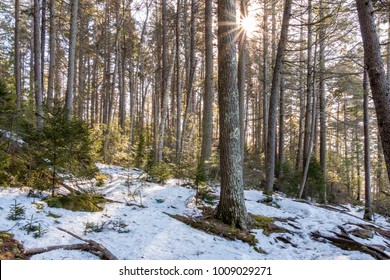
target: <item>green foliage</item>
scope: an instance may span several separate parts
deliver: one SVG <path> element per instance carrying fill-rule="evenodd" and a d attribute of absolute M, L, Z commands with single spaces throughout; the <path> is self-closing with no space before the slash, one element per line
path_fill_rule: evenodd
<path fill-rule="evenodd" d="M 324 178 L 322 173 L 322 169 L 319 160 L 316 158 L 312 158 L 309 165 L 308 176 L 308 178 L 306 186 L 306 191 L 307 195 L 313 198 L 316 198 L 322 200 L 325 189 L 324 191 Z"/>
<path fill-rule="evenodd" d="M 15 117 L 15 110 L 16 108 L 15 97 L 8 88 L 4 80 L 0 77 L 0 125 L 9 129 L 9 126 L 13 124 L 13 121 Z"/>
<path fill-rule="evenodd" d="M 108 180 L 108 179 L 107 175 L 99 173 L 95 175 L 96 184 L 94 184 L 98 187 L 102 187 L 104 185 L 104 181 Z"/>
<path fill-rule="evenodd" d="M 205 163 L 200 160 L 199 161 L 198 166 L 195 175 L 195 185 L 199 186 L 199 185 L 203 186 L 206 185 L 207 181 L 209 180 L 209 176 L 207 171 L 206 168 Z"/>
<path fill-rule="evenodd" d="M 111 222 L 113 230 L 119 233 L 126 233 L 130 232 L 130 230 L 126 228 L 129 226 L 121 219 L 119 219 Z"/>
<path fill-rule="evenodd" d="M 32 215 L 28 223 L 24 226 L 21 228 L 27 232 L 27 234 L 33 233 L 33 237 L 35 238 L 39 238 L 43 236 L 43 235 L 48 232 L 42 228 L 41 225 Z"/>
<path fill-rule="evenodd" d="M 147 180 L 153 182 L 161 184 L 165 184 L 165 182 L 169 179 L 173 177 L 174 172 L 173 172 L 175 167 L 174 164 L 164 163 L 159 163 L 161 164 L 156 164 L 152 166 L 148 172 L 148 176 Z"/>
<path fill-rule="evenodd" d="M 84 231 L 84 235 L 86 235 L 88 233 L 94 232 L 99 233 L 97 232 L 102 232 L 107 225 L 106 226 L 106 222 L 97 223 L 91 222 L 86 222 L 85 225 Z"/>
<path fill-rule="evenodd" d="M 9 186 L 9 183 L 11 179 L 11 175 L 7 171 L 9 167 L 10 163 L 9 157 L 7 153 L 3 149 L 5 145 L 5 143 L 1 143 L 0 141 L 0 186 Z"/>
<path fill-rule="evenodd" d="M 24 219 L 25 215 L 25 207 L 21 205 L 22 204 L 16 202 L 16 200 L 14 200 L 14 204 L 10 206 L 10 210 L 7 216 L 8 221 L 9 220 L 14 220 L 12 221 Z"/>
<path fill-rule="evenodd" d="M 302 177 L 301 173 L 296 171 L 292 163 L 288 160 L 284 161 L 280 168 L 282 168 L 282 177 L 278 179 L 277 184 L 276 182 L 277 186 L 275 189 L 281 191 L 289 196 L 296 197 L 299 195 L 299 186 L 301 182 Z"/>
<path fill-rule="evenodd" d="M 58 215 L 53 213 L 49 211 L 50 212 L 46 215 L 49 217 L 51 217 L 55 219 L 61 218 L 61 215 Z"/>
<path fill-rule="evenodd" d="M 77 120 L 68 121 L 61 109 L 54 112 L 46 114 L 43 130 L 37 129 L 29 123 L 24 123 L 25 135 L 25 139 L 29 144 L 29 153 L 31 157 L 30 171 L 28 181 L 28 185 L 41 190 L 48 189 L 54 190 L 59 172 L 70 175 L 89 179 L 93 177 L 97 169 L 94 165 L 95 155 L 92 149 L 92 139 L 88 128 L 86 124 Z"/>
<path fill-rule="evenodd" d="M 134 154 L 134 166 L 138 168 L 143 169 L 145 166 L 147 162 L 148 156 L 146 144 L 145 134 L 142 132 L 140 132 L 138 140 L 135 145 Z"/>

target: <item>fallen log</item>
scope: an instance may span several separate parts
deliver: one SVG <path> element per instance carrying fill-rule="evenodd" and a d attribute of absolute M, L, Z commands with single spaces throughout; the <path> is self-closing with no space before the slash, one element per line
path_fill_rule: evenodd
<path fill-rule="evenodd" d="M 367 230 L 371 230 L 381 235 L 387 239 L 390 240 L 390 230 L 386 230 L 373 225 L 367 224 L 362 224 L 350 223 L 348 224 L 355 225 L 362 228 Z"/>
<path fill-rule="evenodd" d="M 341 234 L 335 232 L 336 236 L 330 236 L 322 234 L 318 231 L 315 231 L 311 233 L 312 238 L 317 241 L 321 241 L 321 238 L 332 242 L 336 246 L 344 250 L 354 250 L 369 254 L 376 259 L 381 260 L 389 260 L 390 256 L 383 251 L 379 249 L 379 246 L 373 245 L 367 245 L 356 241 L 347 235 L 345 230 L 343 229 Z"/>

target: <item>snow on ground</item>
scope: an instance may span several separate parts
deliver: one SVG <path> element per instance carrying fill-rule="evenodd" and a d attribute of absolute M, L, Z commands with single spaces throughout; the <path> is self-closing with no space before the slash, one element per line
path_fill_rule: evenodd
<path fill-rule="evenodd" d="M 350 206 L 348 213 L 342 213 L 295 201 L 276 195 L 275 200 L 279 207 L 268 206 L 260 202 L 264 197 L 261 192 L 253 190 L 245 191 L 246 204 L 249 212 L 270 217 L 291 218 L 290 220 L 275 223 L 291 231 L 288 233 L 273 233 L 269 237 L 262 234 L 262 229 L 253 231 L 259 241 L 257 245 L 268 254 L 262 254 L 257 252 L 249 245 L 241 241 L 229 241 L 192 228 L 170 217 L 165 213 L 198 216 L 202 213 L 193 203 L 194 189 L 179 186 L 180 180 L 172 180 L 163 186 L 139 180 L 144 176 L 143 171 L 136 169 L 129 170 L 119 167 L 99 164 L 99 169 L 110 177 L 103 188 L 96 188 L 108 198 L 116 202 L 107 203 L 103 211 L 94 213 L 74 212 L 57 208 L 50 208 L 39 199 L 27 196 L 27 190 L 0 188 L 0 203 L 2 215 L 0 217 L 0 231 L 9 231 L 22 243 L 25 249 L 38 248 L 56 245 L 80 243 L 77 239 L 56 228 L 61 227 L 84 238 L 94 240 L 104 246 L 120 259 L 181 260 L 216 259 L 220 260 L 271 259 L 287 260 L 320 259 L 330 260 L 335 259 L 373 259 L 370 255 L 355 251 L 345 251 L 326 242 L 319 242 L 311 239 L 310 233 L 317 230 L 328 235 L 332 231 L 339 232 L 337 226 L 349 223 L 365 223 L 360 219 L 363 213 Z M 79 251 L 56 250 L 31 257 L 36 260 L 51 259 L 76 259 L 91 260 L 99 258 L 91 254 Z M 25 219 L 18 221 L 7 220 L 7 215 L 15 201 L 25 207 Z M 41 238 L 35 238 L 21 228 L 29 222 L 31 218 L 47 232 Z M 371 241 L 355 238 L 360 242 L 385 246 L 389 255 L 390 249 L 380 236 L 375 235 Z M 86 223 L 105 224 L 101 232 L 85 232 Z M 277 236 L 282 236 L 290 240 L 291 244 L 286 244 L 276 239 Z M 383 218 L 377 221 L 390 228 L 390 224 Z M 126 201 L 147 207 L 126 206 Z M 122 233 L 117 232 L 119 224 L 123 224 Z M 52 213 L 61 217 L 53 217 Z"/>

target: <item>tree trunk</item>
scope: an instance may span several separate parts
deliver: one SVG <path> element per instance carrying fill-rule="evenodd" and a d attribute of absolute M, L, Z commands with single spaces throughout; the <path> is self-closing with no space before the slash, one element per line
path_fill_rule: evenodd
<path fill-rule="evenodd" d="M 181 19 L 180 15 L 181 5 L 180 6 L 181 1 L 177 0 L 176 19 L 176 101 L 177 105 L 176 112 L 176 145 L 175 149 L 176 155 L 176 162 L 179 162 L 180 157 L 181 145 L 181 129 L 182 115 L 181 117 L 182 111 L 182 99 L 181 86 L 180 65 L 181 67 L 180 58 L 180 19 Z M 207 20 L 206 23 L 207 25 Z"/>
<path fill-rule="evenodd" d="M 213 11 L 212 7 L 213 1 L 211 0 L 206 0 L 205 13 L 205 74 L 204 81 L 205 85 L 203 103 L 203 114 L 202 139 L 201 160 L 201 164 L 205 166 L 207 172 L 207 161 L 211 158 L 212 144 L 213 114 L 213 36 L 212 15 Z"/>
<path fill-rule="evenodd" d="M 55 74 L 56 56 L 56 34 L 57 30 L 55 18 L 55 5 L 56 1 L 54 0 L 50 0 L 50 19 L 49 42 L 50 53 L 49 58 L 49 68 L 48 81 L 47 102 L 47 106 L 49 109 L 52 108 L 54 101 L 54 78 Z"/>
<path fill-rule="evenodd" d="M 372 4 L 370 0 L 356 0 L 357 7 L 364 49 L 365 65 L 368 72 L 369 79 L 376 112 L 378 125 L 387 169 L 388 176 L 390 179 L 390 107 L 389 84 L 384 68 L 380 48 L 380 44 L 374 20 L 373 9 Z"/>
<path fill-rule="evenodd" d="M 326 142 L 326 104 L 325 79 L 324 75 L 325 69 L 325 27 L 322 21 L 319 33 L 320 46 L 319 55 L 319 87 L 320 101 L 319 99 L 320 107 L 320 164 L 324 182 L 323 186 L 324 194 L 324 202 L 327 203 L 327 185 L 326 152 L 327 154 L 326 147 L 327 149 Z M 320 3 L 320 20 L 323 20 L 324 16 L 324 12 L 323 1 L 321 0 Z"/>
<path fill-rule="evenodd" d="M 70 34 L 69 47 L 68 70 L 67 84 L 66 101 L 66 115 L 69 120 L 72 118 L 73 112 L 74 85 L 75 69 L 75 53 L 76 49 L 77 29 L 77 24 L 78 4 L 78 0 L 71 0 L 71 17 Z"/>
<path fill-rule="evenodd" d="M 196 40 L 196 20 L 197 6 L 196 0 L 191 0 L 191 8 L 190 41 L 190 49 L 189 49 L 186 80 L 186 105 L 185 109 L 183 123 L 182 134 L 181 141 L 182 139 L 181 150 L 185 149 L 184 145 L 185 143 L 184 141 L 190 139 L 190 132 L 194 125 L 194 94 L 193 89 L 195 80 L 196 60 L 195 52 Z"/>
<path fill-rule="evenodd" d="M 371 221 L 373 213 L 372 210 L 371 199 L 370 170 L 370 141 L 369 118 L 369 110 L 368 105 L 369 101 L 368 90 L 368 76 L 367 71 L 364 70 L 363 92 L 364 94 L 364 134 L 364 161 L 365 183 L 365 204 L 364 219 Z"/>
<path fill-rule="evenodd" d="M 168 65 L 167 52 L 168 47 L 167 36 L 167 5 L 166 0 L 162 0 L 162 37 L 161 35 L 162 41 L 162 57 L 161 80 L 161 96 L 162 100 L 161 109 L 161 116 L 159 130 L 157 151 L 156 156 L 157 154 L 156 160 L 157 164 L 161 163 L 162 157 L 162 150 L 164 145 L 165 129 L 166 121 L 168 110 L 168 100 L 169 100 L 167 84 L 168 72 L 168 68 L 167 70 Z"/>
<path fill-rule="evenodd" d="M 239 228 L 246 229 L 249 218 L 247 212 L 244 199 L 242 164 L 240 149 L 240 137 L 239 108 L 237 82 L 237 77 L 236 44 L 235 40 L 236 32 L 236 11 L 235 0 L 218 0 L 218 98 L 220 113 L 220 159 L 221 181 L 221 188 L 220 201 L 217 207 L 217 217 L 225 223 Z"/>
<path fill-rule="evenodd" d="M 246 35 L 245 30 L 241 30 L 241 36 L 239 39 L 239 47 L 238 70 L 238 80 L 239 102 L 239 106 L 240 128 L 240 147 L 242 156 L 241 156 L 244 162 L 245 150 L 245 93 L 246 71 Z M 240 14 L 242 19 L 246 17 L 248 12 L 247 9 L 247 4 L 248 0 L 240 0 Z"/>
<path fill-rule="evenodd" d="M 44 66 L 45 60 L 46 34 L 46 0 L 42 0 L 41 15 L 42 19 L 41 17 L 41 70 L 42 88 L 42 92 L 45 92 L 44 87 Z"/>
<path fill-rule="evenodd" d="M 285 82 L 282 75 L 280 85 L 280 89 L 279 118 L 279 139 L 278 162 L 279 170 L 278 168 L 277 178 L 281 178 L 282 174 L 282 170 L 284 159 L 284 147 L 285 127 L 285 114 L 286 108 L 285 103 L 285 89 L 284 84 Z M 292 134 L 291 132 L 290 135 Z"/>
<path fill-rule="evenodd" d="M 268 51 L 269 45 L 268 24 L 269 2 L 264 0 L 263 30 L 263 142 L 264 154 L 266 154 L 268 140 L 269 106 L 269 84 L 268 86 L 269 80 L 269 49 Z M 267 164 L 265 161 L 265 165 Z"/>
<path fill-rule="evenodd" d="M 286 47 L 288 34 L 289 22 L 291 16 L 291 12 L 292 0 L 285 0 L 285 4 L 283 16 L 282 28 L 280 37 L 276 56 L 271 90 L 270 101 L 269 114 L 268 133 L 268 137 L 266 157 L 266 184 L 265 186 L 267 195 L 271 195 L 273 191 L 275 168 L 276 140 L 277 109 L 279 101 L 280 87 L 281 74 L 283 66 L 283 60 Z"/>
<path fill-rule="evenodd" d="M 305 104 L 304 83 L 303 69 L 304 67 L 304 53 L 303 55 L 304 48 L 303 44 L 304 40 L 303 29 L 303 24 L 300 29 L 300 42 L 301 42 L 299 54 L 300 67 L 299 76 L 299 112 L 300 110 L 299 121 L 298 142 L 297 155 L 295 167 L 296 171 L 303 171 L 303 152 L 304 136 L 305 114 Z"/>
<path fill-rule="evenodd" d="M 17 110 L 21 110 L 21 69 L 20 48 L 20 2 L 19 0 L 15 0 L 15 16 L 14 43 L 15 53 L 14 60 L 15 80 L 16 102 L 16 106 Z"/>
<path fill-rule="evenodd" d="M 34 0 L 34 87 L 36 107 L 37 125 L 38 129 L 43 129 L 43 95 L 42 91 L 41 62 L 41 47 L 40 43 L 41 39 L 41 30 L 40 25 L 41 21 L 40 12 L 40 0 Z"/>
<path fill-rule="evenodd" d="M 308 0 L 308 21 L 307 50 L 307 73 L 306 96 L 306 109 L 304 135 L 303 158 L 303 164 L 306 165 L 306 160 L 309 156 L 308 157 L 310 143 L 309 142 L 313 140 L 310 136 L 311 134 L 311 123 L 315 121 L 315 120 L 311 118 L 312 114 L 312 99 L 313 95 L 312 86 L 312 54 L 312 15 L 313 11 L 312 6 L 312 0 Z"/>

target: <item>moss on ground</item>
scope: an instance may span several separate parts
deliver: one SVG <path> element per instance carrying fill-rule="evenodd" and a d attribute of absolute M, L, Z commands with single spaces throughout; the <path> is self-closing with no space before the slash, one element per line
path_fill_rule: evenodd
<path fill-rule="evenodd" d="M 250 215 L 253 220 L 253 229 L 262 229 L 264 235 L 269 236 L 273 233 L 288 233 L 290 232 L 286 229 L 275 224 L 276 218 L 268 217 L 260 215 L 258 215 L 250 214 Z"/>
<path fill-rule="evenodd" d="M 23 260 L 28 258 L 23 254 L 23 249 L 21 244 L 13 238 L 13 235 L 5 232 L 0 232 L 0 260 Z"/>
<path fill-rule="evenodd" d="M 45 200 L 49 207 L 58 208 L 62 208 L 73 211 L 92 212 L 98 212 L 104 209 L 99 205 L 107 201 L 101 196 L 95 196 L 91 197 L 84 195 L 70 195 L 68 196 L 56 197 Z"/>

